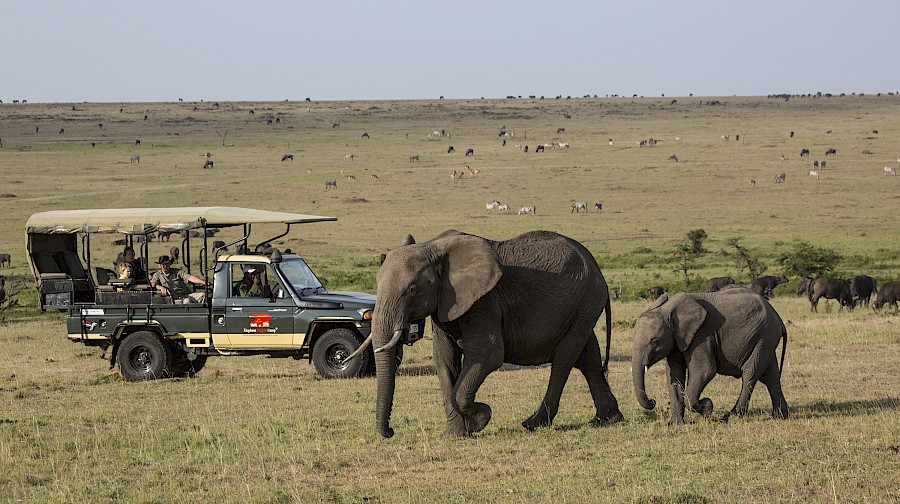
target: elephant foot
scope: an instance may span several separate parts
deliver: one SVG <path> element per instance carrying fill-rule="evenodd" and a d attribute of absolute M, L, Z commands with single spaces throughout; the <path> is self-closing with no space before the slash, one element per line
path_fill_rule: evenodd
<path fill-rule="evenodd" d="M 607 417 L 599 417 L 595 416 L 590 422 L 591 427 L 605 427 L 613 425 L 625 421 L 624 417 L 621 412 L 617 412 Z"/>
<path fill-rule="evenodd" d="M 668 422 L 668 425 L 684 425 L 685 421 L 683 416 L 672 416 Z"/>
<path fill-rule="evenodd" d="M 726 413 L 719 418 L 718 421 L 722 423 L 728 423 L 729 420 L 731 415 L 731 412 L 727 413 Z"/>
<path fill-rule="evenodd" d="M 711 399 L 707 398 L 703 398 L 698 401 L 697 405 L 692 409 L 696 412 L 700 414 L 705 417 L 707 417 L 711 415 L 713 411 L 713 403 Z"/>
<path fill-rule="evenodd" d="M 474 403 L 472 407 L 466 416 L 466 429 L 470 434 L 473 433 L 478 432 L 485 428 L 490 421 L 492 416 L 492 410 L 490 406 L 484 403 Z"/>
<path fill-rule="evenodd" d="M 471 437 L 471 433 L 462 428 L 454 427 L 448 425 L 448 426 L 442 434 L 442 438 L 464 438 Z"/>
<path fill-rule="evenodd" d="M 522 426 L 529 431 L 533 431 L 540 427 L 548 427 L 551 423 L 549 414 L 542 404 L 541 407 L 530 417 L 521 423 Z"/>

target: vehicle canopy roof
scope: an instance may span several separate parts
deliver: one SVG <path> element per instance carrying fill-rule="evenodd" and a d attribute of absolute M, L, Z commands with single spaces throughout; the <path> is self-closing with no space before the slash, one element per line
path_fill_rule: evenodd
<path fill-rule="evenodd" d="M 210 207 L 97 209 L 49 211 L 32 214 L 26 224 L 26 234 L 118 233 L 140 235 L 158 231 L 169 232 L 208 227 L 227 227 L 247 224 L 270 223 L 294 224 L 338 220 L 334 217 L 320 216 L 234 207 Z"/>

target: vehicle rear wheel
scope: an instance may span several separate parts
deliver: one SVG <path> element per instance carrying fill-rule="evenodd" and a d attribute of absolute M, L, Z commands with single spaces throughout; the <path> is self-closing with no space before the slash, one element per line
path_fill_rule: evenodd
<path fill-rule="evenodd" d="M 192 377 L 201 370 L 205 366 L 208 356 L 204 355 L 198 355 L 192 362 L 188 357 L 188 353 L 182 349 L 172 346 L 172 352 L 173 356 L 172 365 L 169 371 L 172 376 L 181 377 Z"/>
<path fill-rule="evenodd" d="M 361 343 L 355 332 L 345 328 L 335 328 L 326 332 L 315 343 L 312 354 L 312 361 L 317 372 L 325 378 L 349 378 L 361 376 L 362 372 L 369 367 L 371 352 L 365 352 L 349 362 L 345 362 L 346 357 L 355 351 Z"/>
<path fill-rule="evenodd" d="M 116 357 L 120 372 L 127 381 L 141 381 L 161 378 L 167 375 L 172 366 L 173 358 L 171 349 L 161 338 L 154 333 L 147 331 L 138 331 L 128 336 L 120 343 Z"/>

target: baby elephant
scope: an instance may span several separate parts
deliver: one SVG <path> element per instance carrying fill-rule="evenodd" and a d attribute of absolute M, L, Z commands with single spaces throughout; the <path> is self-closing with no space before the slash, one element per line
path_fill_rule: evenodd
<path fill-rule="evenodd" d="M 738 400 L 732 409 L 721 418 L 725 422 L 731 414 L 743 415 L 747 413 L 752 392 L 758 380 L 766 385 L 772 400 L 773 417 L 788 418 L 788 407 L 781 388 L 781 372 L 775 350 L 783 340 L 781 362 L 783 366 L 788 335 L 781 318 L 764 297 L 746 289 L 730 289 L 714 293 L 678 294 L 670 299 L 664 294 L 636 321 L 632 353 L 633 381 L 638 402 L 644 409 L 654 409 L 655 401 L 648 398 L 645 389 L 645 370 L 665 357 L 668 367 L 671 423 L 684 424 L 685 399 L 690 410 L 709 416 L 713 410 L 712 400 L 699 397 L 707 384 L 718 374 L 741 378 L 742 386 Z"/>

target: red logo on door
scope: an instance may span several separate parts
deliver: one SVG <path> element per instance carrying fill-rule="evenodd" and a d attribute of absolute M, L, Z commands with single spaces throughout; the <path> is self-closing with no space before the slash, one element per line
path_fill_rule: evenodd
<path fill-rule="evenodd" d="M 250 322 L 250 327 L 255 328 L 269 328 L 270 324 L 271 315 L 262 313 L 257 314 L 251 314 L 250 317 L 252 319 Z"/>

